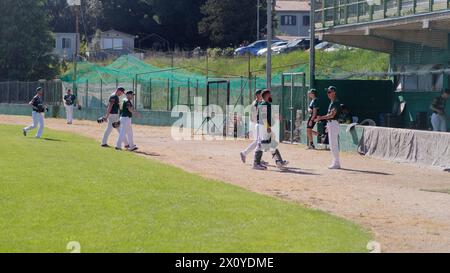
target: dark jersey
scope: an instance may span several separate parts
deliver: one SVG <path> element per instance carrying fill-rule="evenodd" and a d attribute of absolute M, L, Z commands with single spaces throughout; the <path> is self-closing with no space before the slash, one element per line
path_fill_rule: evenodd
<path fill-rule="evenodd" d="M 33 107 L 33 111 L 40 112 L 44 112 L 45 110 L 43 106 L 43 98 L 37 95 L 32 99 L 31 103 Z"/>
<path fill-rule="evenodd" d="M 272 119 L 271 104 L 268 102 L 264 102 L 264 101 L 258 104 L 258 120 L 260 124 L 264 124 L 268 127 L 271 127 L 272 125 Z"/>
<path fill-rule="evenodd" d="M 434 107 L 434 108 L 442 111 L 443 113 L 445 110 L 446 104 L 446 100 L 441 96 L 439 96 L 434 99 L 432 103 L 432 107 Z M 435 111 L 432 111 L 437 114 L 439 114 Z"/>
<path fill-rule="evenodd" d="M 311 110 L 315 109 L 319 109 L 319 101 L 316 97 L 316 99 L 313 99 L 310 103 L 309 107 Z"/>
<path fill-rule="evenodd" d="M 341 114 L 341 107 L 339 101 L 335 100 L 335 101 L 330 102 L 329 108 L 328 109 L 328 113 L 326 114 L 330 114 L 334 108 L 336 110 L 336 114 L 334 118 L 328 120 L 338 120 L 338 119 Z"/>
<path fill-rule="evenodd" d="M 110 111 L 110 114 L 119 114 L 120 105 L 120 101 L 119 96 L 118 96 L 114 94 L 109 98 L 109 103 L 112 104 L 112 107 Z"/>
<path fill-rule="evenodd" d="M 132 102 L 128 100 L 124 100 L 123 103 L 121 114 L 121 117 L 127 117 L 131 118 L 132 116 L 132 112 L 130 112 L 128 108 L 132 108 L 133 106 Z"/>
<path fill-rule="evenodd" d="M 65 104 L 71 106 L 69 105 L 74 105 L 76 99 L 75 95 L 71 94 L 72 95 L 65 95 L 64 98 Z"/>

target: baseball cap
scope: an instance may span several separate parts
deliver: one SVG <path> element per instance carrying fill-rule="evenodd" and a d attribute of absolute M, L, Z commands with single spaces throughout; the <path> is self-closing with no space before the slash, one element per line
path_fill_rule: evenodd
<path fill-rule="evenodd" d="M 258 89 L 257 91 L 256 89 L 255 95 L 259 95 L 262 94 L 263 90 L 262 89 Z"/>
<path fill-rule="evenodd" d="M 328 90 L 326 91 L 331 90 L 335 92 L 337 91 L 337 88 L 334 86 L 330 86 L 326 89 Z"/>
<path fill-rule="evenodd" d="M 44 89 L 42 87 L 38 87 L 37 89 L 36 87 L 36 92 L 42 91 Z"/>
<path fill-rule="evenodd" d="M 310 93 L 312 93 L 316 95 L 317 95 L 317 90 L 315 89 L 311 89 L 307 92 Z"/>
<path fill-rule="evenodd" d="M 116 89 L 119 91 L 125 92 L 125 88 L 121 86 L 120 86 Z"/>
<path fill-rule="evenodd" d="M 132 91 L 128 91 L 127 90 L 126 95 L 134 95 L 134 92 Z"/>
<path fill-rule="evenodd" d="M 262 90 L 262 95 L 263 97 L 266 93 L 270 93 L 270 90 L 269 89 L 266 89 Z"/>

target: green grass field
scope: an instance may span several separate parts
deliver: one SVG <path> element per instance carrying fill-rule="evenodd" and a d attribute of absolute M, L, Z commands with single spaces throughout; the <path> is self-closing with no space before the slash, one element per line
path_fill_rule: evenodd
<path fill-rule="evenodd" d="M 371 235 L 366 231 L 354 224 L 318 211 L 306 209 L 296 204 L 253 193 L 225 183 L 202 178 L 173 167 L 126 152 L 103 149 L 93 140 L 70 134 L 46 130 L 45 135 L 48 139 L 37 140 L 32 137 L 22 137 L 20 127 L 0 125 L 0 171 L 0 252 L 68 252 L 65 247 L 69 241 L 80 241 L 82 252 L 364 252 Z"/>

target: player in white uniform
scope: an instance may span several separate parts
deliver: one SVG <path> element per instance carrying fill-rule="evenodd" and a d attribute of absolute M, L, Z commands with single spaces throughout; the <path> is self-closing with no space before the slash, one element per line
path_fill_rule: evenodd
<path fill-rule="evenodd" d="M 255 99 L 252 105 L 251 120 L 250 127 L 254 126 L 255 130 L 253 133 L 254 140 L 253 141 L 246 149 L 240 152 L 241 161 L 244 163 L 246 162 L 246 158 L 248 154 L 252 151 L 254 151 L 257 145 L 257 141 L 256 136 L 258 127 L 258 123 L 256 119 L 258 107 L 258 105 L 262 100 L 262 91 L 264 91 L 260 89 L 256 91 L 255 95 Z M 262 161 L 261 162 L 264 166 L 266 162 Z"/>
<path fill-rule="evenodd" d="M 126 99 L 123 100 L 122 108 L 120 116 L 120 122 L 119 137 L 116 146 L 116 150 L 122 150 L 122 145 L 125 139 L 127 139 L 129 143 L 128 151 L 134 151 L 139 148 L 134 144 L 134 139 L 132 127 L 132 116 L 140 117 L 140 113 L 136 112 L 133 106 L 133 102 L 134 92 L 129 90 L 126 94 Z"/>
<path fill-rule="evenodd" d="M 104 115 L 103 120 L 108 122 L 107 127 L 104 133 L 101 146 L 106 148 L 111 147 L 106 143 L 108 143 L 108 139 L 113 129 L 114 129 L 113 124 L 114 123 L 119 121 L 120 105 L 120 96 L 121 96 L 125 93 L 125 89 L 122 87 L 118 87 L 116 91 L 112 93 L 109 99 L 109 102 L 105 116 Z M 126 137 L 124 140 L 127 149 L 129 147 Z M 116 129 L 119 131 L 119 128 Z"/>
<path fill-rule="evenodd" d="M 330 100 L 330 104 L 328 110 L 328 114 L 324 116 L 319 116 L 316 118 L 316 122 L 323 120 L 327 120 L 328 121 L 327 125 L 327 129 L 329 137 L 330 148 L 333 158 L 332 163 L 329 167 L 329 169 L 340 169 L 341 167 L 339 153 L 339 136 L 340 126 L 338 122 L 338 118 L 340 114 L 341 110 L 341 105 L 337 99 L 336 91 L 336 87 L 332 86 L 328 87 L 327 95 Z"/>
<path fill-rule="evenodd" d="M 272 129 L 272 100 L 270 90 L 265 89 L 262 93 L 263 101 L 258 104 L 257 123 L 257 144 L 255 152 L 255 157 L 254 161 L 253 168 L 257 170 L 265 170 L 268 168 L 261 163 L 261 159 L 264 151 L 271 151 L 272 156 L 275 161 L 276 166 L 280 169 L 284 169 L 290 162 L 283 160 L 280 152 L 277 147 L 279 143 L 276 140 L 276 138 Z"/>
<path fill-rule="evenodd" d="M 29 103 L 32 107 L 33 111 L 32 112 L 32 118 L 33 120 L 31 125 L 23 129 L 23 135 L 26 136 L 28 131 L 32 130 L 38 127 L 39 126 L 37 133 L 35 137 L 37 138 L 41 138 L 45 126 L 44 121 L 45 112 L 48 108 L 44 105 L 43 96 L 43 89 L 40 87 L 36 89 L 36 94 L 33 98 Z"/>
<path fill-rule="evenodd" d="M 73 113 L 76 102 L 76 97 L 69 88 L 67 91 L 67 93 L 63 98 L 64 105 L 66 110 L 66 116 L 67 124 L 71 125 L 73 122 Z"/>

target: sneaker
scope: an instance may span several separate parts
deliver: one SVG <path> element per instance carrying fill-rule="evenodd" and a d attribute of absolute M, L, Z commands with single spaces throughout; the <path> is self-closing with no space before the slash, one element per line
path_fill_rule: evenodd
<path fill-rule="evenodd" d="M 270 165 L 268 164 L 270 163 L 263 160 L 261 160 L 261 165 L 266 166 Z"/>
<path fill-rule="evenodd" d="M 108 148 L 111 147 L 107 144 L 102 144 L 101 147 L 106 148 Z"/>
<path fill-rule="evenodd" d="M 258 170 L 267 170 L 267 167 L 260 164 L 254 164 L 253 167 L 253 169 Z"/>
<path fill-rule="evenodd" d="M 125 149 L 129 149 L 130 147 L 131 146 L 127 145 L 126 144 Z"/>
<path fill-rule="evenodd" d="M 26 138 L 27 134 L 27 132 L 24 128 L 23 130 L 23 134 Z"/>
<path fill-rule="evenodd" d="M 119 151 L 123 150 L 121 148 L 117 147 L 116 146 L 115 150 Z"/>
<path fill-rule="evenodd" d="M 316 149 L 314 145 L 309 145 L 307 148 L 307 150 L 315 150 Z"/>
<path fill-rule="evenodd" d="M 285 161 L 278 161 L 276 164 L 277 168 L 282 170 L 286 168 L 286 167 L 289 162 Z"/>
<path fill-rule="evenodd" d="M 127 150 L 131 152 L 138 150 L 138 148 L 139 147 L 135 146 L 132 148 L 128 148 Z"/>
<path fill-rule="evenodd" d="M 241 161 L 245 164 L 246 162 L 246 157 L 244 153 L 242 152 L 240 152 Z"/>
<path fill-rule="evenodd" d="M 340 165 L 332 165 L 327 168 L 329 169 L 341 169 Z"/>
<path fill-rule="evenodd" d="M 287 166 L 289 163 L 289 161 L 284 160 L 283 162 L 282 160 L 282 165 L 285 166 Z"/>

